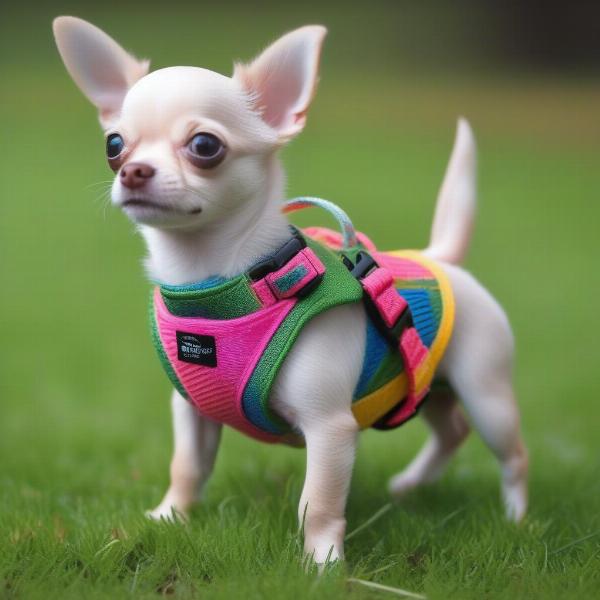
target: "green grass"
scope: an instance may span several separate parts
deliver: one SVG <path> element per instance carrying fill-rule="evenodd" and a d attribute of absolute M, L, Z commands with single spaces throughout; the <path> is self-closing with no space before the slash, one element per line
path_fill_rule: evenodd
<path fill-rule="evenodd" d="M 0 338 L 2 342 L 0 373 L 0 598 L 198 597 L 203 598 L 385 598 L 386 594 L 347 582 L 359 578 L 426 594 L 430 598 L 600 598 L 600 469 L 598 435 L 598 236 L 600 173 L 599 85 L 583 81 L 522 79 L 514 76 L 417 77 L 366 62 L 353 70 L 338 46 L 328 62 L 307 131 L 285 152 L 290 194 L 316 194 L 340 203 L 383 248 L 425 245 L 437 189 L 449 154 L 456 114 L 471 117 L 480 146 L 480 212 L 468 265 L 505 305 L 513 323 L 518 343 L 517 386 L 531 458 L 531 508 L 525 524 L 517 528 L 505 523 L 500 507 L 496 464 L 476 436 L 470 438 L 441 482 L 417 492 L 348 539 L 346 563 L 319 577 L 303 569 L 295 515 L 305 466 L 303 451 L 263 446 L 227 431 L 204 501 L 187 526 L 149 523 L 141 515 L 159 501 L 166 485 L 171 443 L 167 381 L 152 350 L 145 319 L 148 288 L 141 269 L 142 244 L 123 217 L 106 207 L 102 195 L 110 178 L 93 112 L 71 84 L 55 56 L 46 28 L 48 14 L 36 14 L 31 27 L 15 12 L 12 54 L 2 53 L 3 87 L 0 114 L 3 149 L 0 164 Z M 254 28 L 220 29 L 227 16 L 215 8 L 213 39 L 199 54 L 186 18 L 182 34 L 157 35 L 163 14 L 150 18 L 149 31 L 138 30 L 126 41 L 127 20 L 108 12 L 98 19 L 133 47 L 149 53 L 156 38 L 160 64 L 215 60 L 226 69 L 229 44 L 245 56 L 288 25 L 320 19 L 320 11 L 289 17 L 276 10 Z M 393 433 L 366 432 L 362 438 L 348 508 L 348 532 L 358 528 L 388 504 L 385 481 L 411 459 L 426 436 L 424 426 L 416 421 Z M 371 61 L 383 56 L 388 44 L 370 32 Z M 316 211 L 298 222 L 324 222 Z M 381 7 L 373 18 L 385 21 Z"/>

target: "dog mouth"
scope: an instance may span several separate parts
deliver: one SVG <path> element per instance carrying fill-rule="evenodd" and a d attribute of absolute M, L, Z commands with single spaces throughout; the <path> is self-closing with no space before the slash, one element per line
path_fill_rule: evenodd
<path fill-rule="evenodd" d="M 194 215 L 202 213 L 202 207 L 198 207 L 188 210 L 182 210 L 167 206 L 153 201 L 146 198 L 136 197 L 125 199 L 121 204 L 121 207 L 126 209 L 129 208 L 136 210 L 137 209 L 155 211 L 163 213 L 186 214 Z"/>

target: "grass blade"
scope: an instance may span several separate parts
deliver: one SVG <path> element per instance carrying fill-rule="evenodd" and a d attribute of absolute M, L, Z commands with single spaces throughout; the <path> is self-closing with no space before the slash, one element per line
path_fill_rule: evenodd
<path fill-rule="evenodd" d="M 362 524 L 355 529 L 351 532 L 346 535 L 345 540 L 347 541 L 368 527 L 380 518 L 385 514 L 391 509 L 393 505 L 390 502 L 381 508 Z"/>
<path fill-rule="evenodd" d="M 426 596 L 405 590 L 401 588 L 397 588 L 364 580 L 353 578 L 346 580 L 350 583 L 358 584 L 372 589 L 390 593 L 399 596 L 413 598 L 421 600 L 427 600 Z"/>
<path fill-rule="evenodd" d="M 594 532 L 579 538 L 549 553 L 550 557 L 551 556 L 561 553 L 566 550 L 596 536 L 600 534 L 600 530 L 595 532 Z"/>

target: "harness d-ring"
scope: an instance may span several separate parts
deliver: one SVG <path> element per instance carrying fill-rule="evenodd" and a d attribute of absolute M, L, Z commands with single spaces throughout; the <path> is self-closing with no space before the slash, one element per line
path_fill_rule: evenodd
<path fill-rule="evenodd" d="M 295 198 L 284 203 L 282 209 L 283 213 L 290 213 L 298 210 L 315 206 L 322 208 L 330 213 L 337 221 L 342 232 L 343 240 L 343 249 L 346 250 L 353 248 L 358 245 L 358 240 L 356 232 L 352 223 L 347 213 L 335 204 L 329 201 L 320 198 L 303 196 Z"/>

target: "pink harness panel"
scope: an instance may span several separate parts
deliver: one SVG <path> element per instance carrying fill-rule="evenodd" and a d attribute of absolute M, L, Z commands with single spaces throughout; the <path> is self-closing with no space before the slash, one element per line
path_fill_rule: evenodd
<path fill-rule="evenodd" d="M 228 425 L 248 435 L 266 442 L 280 442 L 280 436 L 274 435 L 255 427 L 245 416 L 242 409 L 242 396 L 247 382 L 270 340 L 297 301 L 296 298 L 283 299 L 258 311 L 240 318 L 225 320 L 216 320 L 199 317 L 182 317 L 172 315 L 165 305 L 160 291 L 157 287 L 154 293 L 155 316 L 159 335 L 164 349 L 173 368 L 189 397 L 203 416 Z M 214 338 L 215 365 L 211 368 L 179 360 L 180 345 L 177 332 L 181 336 L 186 334 Z M 231 402 L 224 402 L 222 398 L 232 398 Z"/>

